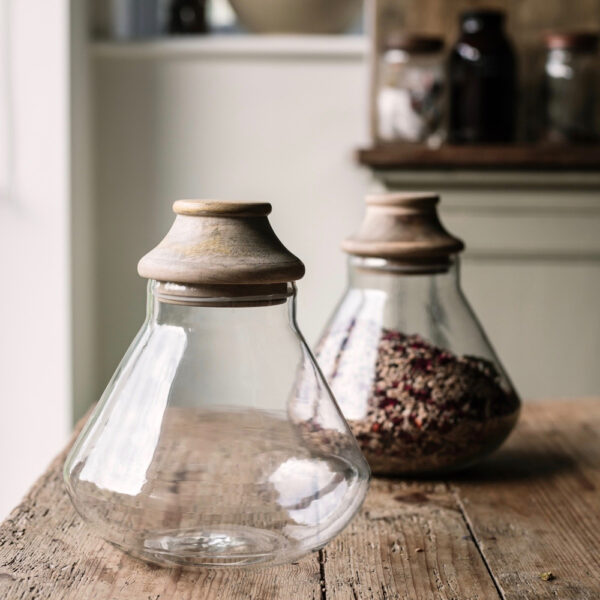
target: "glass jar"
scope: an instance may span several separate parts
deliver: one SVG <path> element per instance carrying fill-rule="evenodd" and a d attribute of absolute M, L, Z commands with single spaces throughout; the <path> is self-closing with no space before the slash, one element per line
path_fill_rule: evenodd
<path fill-rule="evenodd" d="M 545 106 L 545 139 L 555 142 L 596 142 L 600 136 L 600 60 L 598 54 L 599 37 L 597 33 L 551 33 L 546 36 L 547 53 L 544 72 L 545 76 L 544 86 Z"/>
<path fill-rule="evenodd" d="M 380 194 L 368 197 L 366 216 L 357 234 L 344 242 L 343 247 L 349 254 L 349 286 L 328 325 L 318 346 L 317 355 L 322 370 L 374 473 L 382 475 L 418 475 L 451 471 L 471 464 L 499 447 L 515 425 L 519 413 L 520 401 L 473 311 L 460 288 L 458 254 L 463 248 L 462 242 L 448 233 L 438 219 L 436 208 L 438 197 L 432 194 Z"/>
<path fill-rule="evenodd" d="M 303 276 L 304 265 L 277 240 L 267 218 L 271 205 L 198 201 L 175 202 L 176 221 L 164 240 L 139 262 L 138 272 L 149 279 L 147 318 L 65 462 L 65 481 L 76 510 L 101 536 L 136 557 L 161 565 L 193 567 L 272 565 L 293 560 L 324 545 L 347 525 L 367 495 L 369 468 L 318 369 L 295 321 L 296 280 Z"/>
<path fill-rule="evenodd" d="M 461 35 L 450 53 L 449 62 L 449 140 L 453 143 L 498 143 L 514 141 L 517 116 L 517 67 L 515 55 L 503 29 L 504 12 L 492 10 L 474 10 L 462 13 L 460 17 Z"/>
<path fill-rule="evenodd" d="M 439 37 L 413 36 L 394 36 L 388 40 L 382 59 L 379 88 L 377 97 L 378 117 L 378 134 L 381 141 L 390 142 L 394 141 L 420 143 L 438 146 L 444 141 L 444 87 L 443 40 Z"/>

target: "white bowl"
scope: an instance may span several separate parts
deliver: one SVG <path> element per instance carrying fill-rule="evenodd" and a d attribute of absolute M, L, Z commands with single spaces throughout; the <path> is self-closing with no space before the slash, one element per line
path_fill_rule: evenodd
<path fill-rule="evenodd" d="M 229 0 L 241 24 L 248 30 L 258 33 L 298 33 L 325 34 L 342 33 L 348 30 L 354 23 L 362 6 L 362 0 Z"/>

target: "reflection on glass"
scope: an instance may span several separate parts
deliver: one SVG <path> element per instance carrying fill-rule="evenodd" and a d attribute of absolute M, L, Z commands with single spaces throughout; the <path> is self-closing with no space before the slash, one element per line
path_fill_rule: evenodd
<path fill-rule="evenodd" d="M 325 544 L 349 522 L 365 497 L 370 471 L 299 333 L 294 318 L 295 288 L 291 283 L 280 299 L 244 299 L 244 306 L 220 299 L 217 307 L 166 303 L 156 297 L 157 283 L 151 281 L 149 312 L 146 322 L 118 370 L 82 436 L 70 454 L 65 469 L 68 490 L 78 511 L 101 535 L 133 555 L 162 565 L 207 566 L 275 564 L 289 561 Z"/>

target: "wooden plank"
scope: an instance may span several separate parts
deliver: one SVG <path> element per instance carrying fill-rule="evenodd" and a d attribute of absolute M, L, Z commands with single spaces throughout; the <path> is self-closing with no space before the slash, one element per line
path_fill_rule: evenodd
<path fill-rule="evenodd" d="M 171 599 L 184 600 L 293 599 L 317 599 L 321 597 L 321 576 L 318 556 L 316 552 L 298 563 L 276 568 L 259 570 L 214 570 L 190 571 L 152 567 L 129 557 L 102 540 L 84 524 L 74 510 L 65 492 L 61 473 L 66 451 L 53 462 L 48 470 L 37 482 L 21 504 L 0 527 L 0 598 L 10 600 L 62 599 L 67 600 L 148 600 Z"/>
<path fill-rule="evenodd" d="M 489 146 L 483 145 L 467 145 L 461 146 L 445 145 L 435 149 L 420 145 L 389 143 L 382 143 L 369 148 L 357 150 L 358 163 L 377 169 L 422 169 L 430 168 L 450 169 L 455 168 L 510 169 L 569 169 L 596 170 L 600 169 L 600 146 L 578 146 L 522 145 Z"/>
<path fill-rule="evenodd" d="M 454 491 L 486 561 L 506 600 L 539 600 L 550 599 L 597 600 L 600 593 L 600 400 L 529 406 L 525 411 L 521 423 L 505 448 L 476 469 L 471 470 L 453 484 Z M 542 572 L 552 572 L 556 578 L 546 582 L 539 577 Z"/>
<path fill-rule="evenodd" d="M 500 597 L 466 525 L 455 499 L 444 484 L 426 483 L 405 483 L 398 481 L 375 480 L 363 510 L 344 533 L 329 544 L 322 553 L 327 594 L 327 599 L 344 600 L 430 600 L 479 600 L 490 600 Z"/>
<path fill-rule="evenodd" d="M 320 552 L 292 565 L 262 570 L 220 570 L 186 571 L 151 567 L 130 558 L 102 541 L 79 520 L 66 495 L 60 473 L 65 454 L 58 457 L 20 505 L 0 527 L 0 597 L 12 600 L 56 599 L 99 600 L 161 599 L 352 600 L 420 600 L 535 599 L 588 600 L 600 598 L 600 400 L 527 405 L 519 427 L 505 448 L 479 466 L 449 482 L 411 482 L 375 480 L 365 506 L 349 528 Z M 543 582 L 539 574 L 551 570 L 557 579 Z"/>

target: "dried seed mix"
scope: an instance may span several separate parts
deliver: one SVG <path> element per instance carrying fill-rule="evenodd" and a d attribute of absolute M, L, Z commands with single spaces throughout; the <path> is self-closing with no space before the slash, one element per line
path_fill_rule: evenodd
<path fill-rule="evenodd" d="M 427 341 L 418 335 L 407 335 L 399 331 L 384 329 L 380 332 L 375 361 L 374 375 L 367 393 L 366 411 L 360 419 L 347 415 L 350 426 L 375 474 L 415 474 L 457 468 L 497 448 L 510 432 L 518 416 L 519 402 L 517 397 L 503 388 L 500 375 L 492 363 L 482 358 L 456 355 Z M 356 389 L 364 388 L 364 354 L 355 353 L 356 365 L 345 365 L 344 375 L 346 388 L 350 383 L 348 373 L 357 373 Z M 330 381 L 342 409 L 345 410 L 343 390 L 336 389 L 337 364 L 333 366 Z M 342 354 L 346 343 L 342 343 L 338 353 Z"/>

